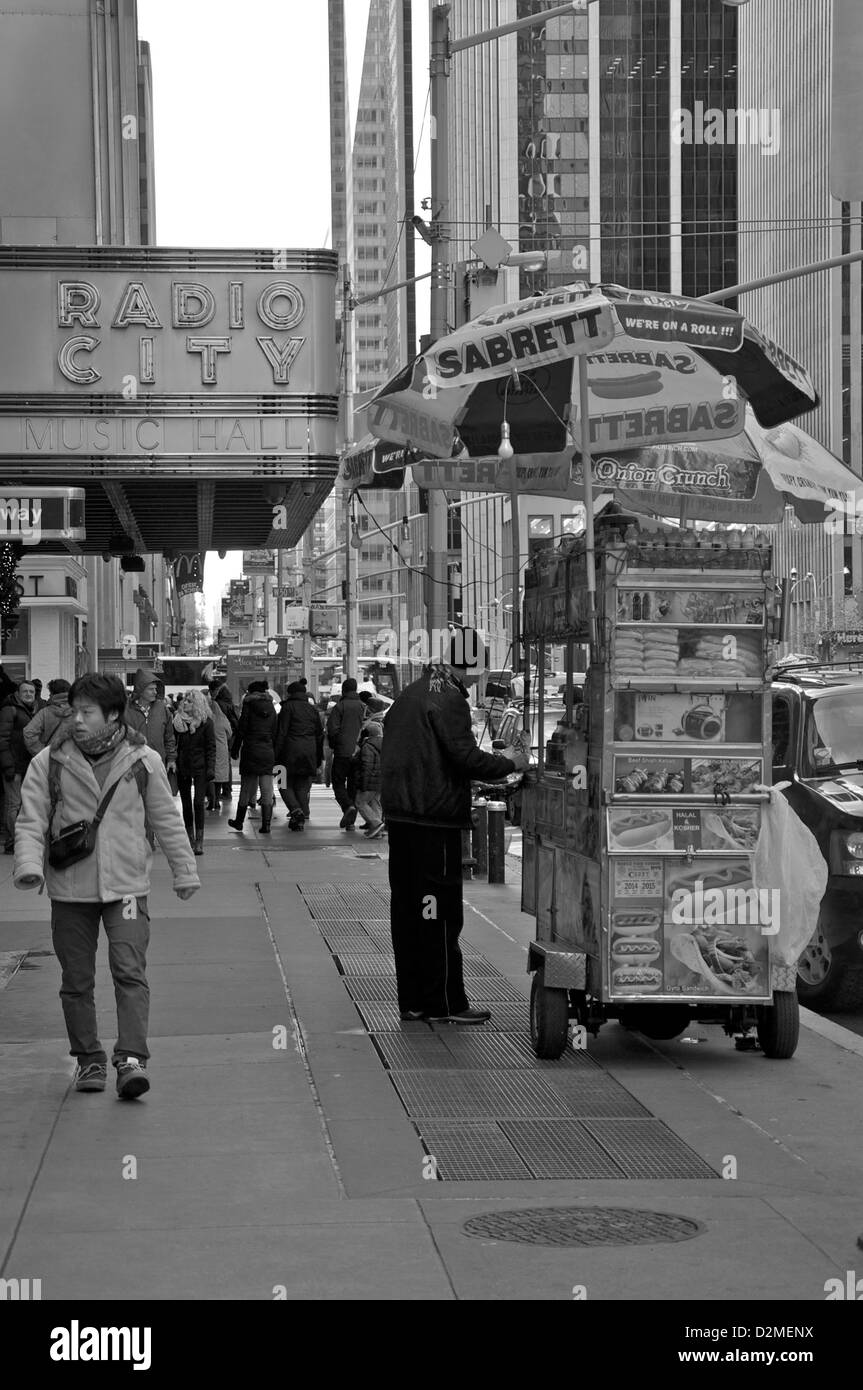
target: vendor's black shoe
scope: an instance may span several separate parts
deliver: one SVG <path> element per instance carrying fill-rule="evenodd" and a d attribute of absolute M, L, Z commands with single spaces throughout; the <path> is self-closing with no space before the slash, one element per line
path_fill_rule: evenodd
<path fill-rule="evenodd" d="M 343 819 L 345 823 L 344 828 L 347 830 L 353 830 L 358 814 L 357 808 L 354 806 L 349 806 Z"/>
<path fill-rule="evenodd" d="M 404 1010 L 400 1012 L 400 1019 L 405 1022 L 414 1021 L 420 1021 L 424 1020 L 426 1016 L 422 1011 Z"/>
<path fill-rule="evenodd" d="M 462 1025 L 477 1025 L 487 1023 L 491 1018 L 491 1011 L 470 1007 L 462 1012 L 439 1016 L 429 1016 L 427 1021 L 431 1023 L 444 1023 Z"/>

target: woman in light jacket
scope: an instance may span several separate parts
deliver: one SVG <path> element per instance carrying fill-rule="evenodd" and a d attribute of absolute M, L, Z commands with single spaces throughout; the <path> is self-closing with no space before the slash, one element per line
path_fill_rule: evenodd
<path fill-rule="evenodd" d="M 208 803 L 208 809 L 217 811 L 221 809 L 221 794 L 224 786 L 230 786 L 231 776 L 230 744 L 233 737 L 233 728 L 220 702 L 211 696 L 207 701 L 213 723 L 215 738 L 215 783 L 212 789 Z"/>

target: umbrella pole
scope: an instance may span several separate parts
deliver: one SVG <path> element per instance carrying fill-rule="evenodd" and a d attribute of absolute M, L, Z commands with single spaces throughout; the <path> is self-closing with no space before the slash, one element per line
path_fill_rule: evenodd
<path fill-rule="evenodd" d="M 520 553 L 520 522 L 516 462 L 511 459 L 512 479 L 510 494 L 511 511 L 512 561 L 512 611 L 513 615 L 512 662 L 516 675 L 521 674 L 519 661 L 521 640 L 519 599 L 521 562 Z M 529 662 L 524 674 L 525 688 L 523 704 L 523 728 L 529 728 Z"/>
<path fill-rule="evenodd" d="M 578 360 L 579 409 L 581 424 L 581 445 L 585 514 L 585 527 L 590 657 L 592 662 L 597 659 L 596 594 L 594 519 L 588 395 L 587 367 L 585 355 L 579 355 Z"/>

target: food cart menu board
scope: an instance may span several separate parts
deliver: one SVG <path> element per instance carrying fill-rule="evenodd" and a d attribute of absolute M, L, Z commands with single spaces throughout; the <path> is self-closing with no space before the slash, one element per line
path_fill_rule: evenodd
<path fill-rule="evenodd" d="M 640 755 L 633 756 L 614 756 L 614 790 L 616 794 L 633 795 L 655 795 L 696 794 L 712 797 L 717 794 L 740 795 L 754 792 L 756 787 L 763 784 L 763 768 L 761 758 L 712 757 L 708 758 Z"/>
<path fill-rule="evenodd" d="M 621 742 L 683 742 L 713 744 L 762 744 L 763 692 L 671 692 L 616 691 L 614 707 L 614 739 Z"/>
<path fill-rule="evenodd" d="M 613 674 L 616 679 L 663 678 L 702 679 L 719 678 L 724 682 L 763 681 L 765 665 L 764 636 L 761 630 L 672 626 L 617 625 L 614 641 Z"/>
<path fill-rule="evenodd" d="M 652 857 L 632 856 L 612 859 L 609 946 L 609 977 L 611 998 L 666 997 L 681 999 L 737 998 L 748 1001 L 770 999 L 769 940 L 779 925 L 771 890 L 756 891 L 752 883 L 750 858 L 681 860 L 673 861 Z"/>
<path fill-rule="evenodd" d="M 608 848 L 611 853 L 631 852 L 635 850 L 671 853 L 692 849 L 728 853 L 752 852 L 756 847 L 761 827 L 761 807 L 718 806 L 661 806 L 625 806 L 610 808 L 608 812 Z"/>

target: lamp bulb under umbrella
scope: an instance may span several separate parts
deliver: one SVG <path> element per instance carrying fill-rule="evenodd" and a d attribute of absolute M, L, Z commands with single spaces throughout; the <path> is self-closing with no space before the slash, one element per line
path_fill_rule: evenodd
<path fill-rule="evenodd" d="M 510 427 L 508 422 L 504 420 L 501 424 L 501 438 L 498 450 L 498 456 L 503 460 L 510 460 L 514 455 L 514 450 L 510 440 Z"/>

